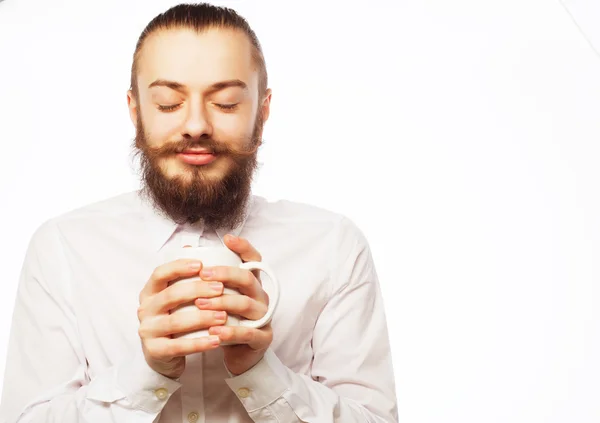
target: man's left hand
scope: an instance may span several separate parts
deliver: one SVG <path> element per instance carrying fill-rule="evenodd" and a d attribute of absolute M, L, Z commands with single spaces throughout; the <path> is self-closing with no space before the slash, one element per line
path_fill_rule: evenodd
<path fill-rule="evenodd" d="M 252 271 L 229 266 L 216 266 L 208 268 L 203 268 L 200 274 L 201 278 L 206 281 L 220 281 L 227 287 L 238 290 L 241 295 L 225 295 L 208 299 L 200 298 L 195 301 L 196 306 L 204 310 L 224 311 L 228 313 L 252 320 L 260 319 L 266 314 L 268 306 L 268 296 L 262 287 L 257 271 Z M 222 341 L 238 345 L 223 346 L 225 365 L 232 374 L 237 375 L 244 373 L 260 361 L 272 341 L 272 330 L 270 323 L 259 329 L 236 326 L 214 326 L 209 329 L 210 335 L 218 335 Z M 262 260 L 261 254 L 245 239 L 228 235 L 224 237 L 225 244 L 229 249 L 238 254 L 244 262 Z"/>

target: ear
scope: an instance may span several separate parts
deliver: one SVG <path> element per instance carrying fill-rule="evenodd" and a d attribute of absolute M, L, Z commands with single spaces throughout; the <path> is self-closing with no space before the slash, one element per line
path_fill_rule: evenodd
<path fill-rule="evenodd" d="M 270 112 L 270 105 L 272 94 L 272 90 L 267 88 L 266 93 L 261 105 L 261 109 L 260 112 L 262 113 L 263 119 L 263 123 L 266 122 L 269 116 Z"/>
<path fill-rule="evenodd" d="M 137 128 L 138 107 L 137 100 L 134 98 L 132 90 L 128 90 L 127 95 L 127 102 L 129 110 L 130 118 L 135 128 L 136 126 Z"/>

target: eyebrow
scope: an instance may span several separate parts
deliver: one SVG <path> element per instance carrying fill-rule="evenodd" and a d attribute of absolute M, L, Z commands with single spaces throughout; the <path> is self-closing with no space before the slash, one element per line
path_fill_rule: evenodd
<path fill-rule="evenodd" d="M 238 87 L 247 90 L 247 84 L 242 81 L 238 79 L 233 79 L 215 83 L 210 86 L 207 91 L 211 93 L 222 90 L 226 88 L 233 87 Z M 149 88 L 160 86 L 168 87 L 169 88 L 181 92 L 186 92 L 187 90 L 186 86 L 178 82 L 161 79 L 158 79 L 151 83 L 148 87 Z"/>

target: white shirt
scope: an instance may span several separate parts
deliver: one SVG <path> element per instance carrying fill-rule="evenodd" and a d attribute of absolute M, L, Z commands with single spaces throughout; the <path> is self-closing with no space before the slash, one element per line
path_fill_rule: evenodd
<path fill-rule="evenodd" d="M 274 271 L 281 285 L 281 297 L 272 321 L 273 341 L 263 359 L 246 373 L 232 377 L 223 364 L 222 348 L 187 356 L 185 372 L 177 382 L 152 370 L 143 359 L 137 315 L 140 293 L 166 249 L 175 246 L 182 233 L 196 233 L 204 245 L 220 244 L 227 231 L 204 231 L 202 227 L 177 225 L 158 214 L 137 190 L 90 205 L 46 221 L 36 230 L 29 244 L 20 277 L 9 342 L 0 413 L 0 422 L 81 422 L 98 423 L 205 422 L 209 423 L 276 422 L 340 423 L 397 421 L 396 395 L 387 326 L 380 288 L 368 244 L 361 232 L 347 217 L 315 207 L 287 201 L 271 202 L 253 195 L 244 224 L 230 232 L 248 239 Z"/>

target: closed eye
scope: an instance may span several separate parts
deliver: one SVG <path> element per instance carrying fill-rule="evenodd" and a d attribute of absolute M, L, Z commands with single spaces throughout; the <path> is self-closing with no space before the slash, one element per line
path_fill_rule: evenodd
<path fill-rule="evenodd" d="M 223 110 L 230 111 L 234 110 L 238 105 L 238 103 L 232 104 L 222 104 L 214 103 L 216 106 Z"/>
<path fill-rule="evenodd" d="M 181 104 L 177 104 L 173 105 L 158 105 L 158 109 L 161 111 L 166 111 L 164 112 L 172 111 L 179 107 L 180 105 Z"/>
<path fill-rule="evenodd" d="M 214 103 L 217 107 L 221 109 L 226 111 L 230 111 L 235 110 L 238 105 L 238 103 L 232 104 L 220 104 Z M 158 105 L 158 108 L 160 111 L 167 112 L 176 110 L 181 104 L 176 104 L 174 105 Z"/>

